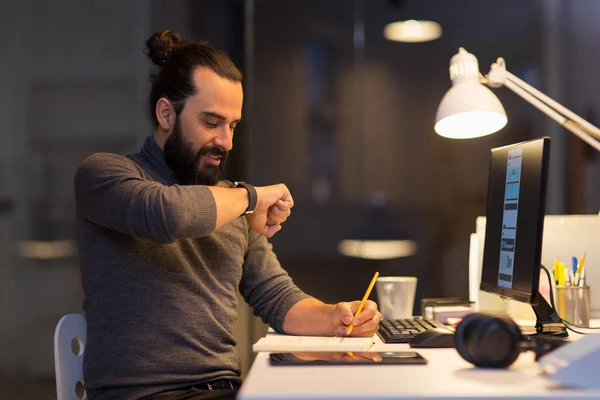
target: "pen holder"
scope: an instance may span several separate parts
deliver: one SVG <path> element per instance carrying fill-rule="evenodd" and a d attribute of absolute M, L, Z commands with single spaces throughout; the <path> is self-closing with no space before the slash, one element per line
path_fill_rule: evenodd
<path fill-rule="evenodd" d="M 558 314 L 561 318 L 574 325 L 585 327 L 589 327 L 591 311 L 590 298 L 590 286 L 556 286 L 556 305 Z"/>

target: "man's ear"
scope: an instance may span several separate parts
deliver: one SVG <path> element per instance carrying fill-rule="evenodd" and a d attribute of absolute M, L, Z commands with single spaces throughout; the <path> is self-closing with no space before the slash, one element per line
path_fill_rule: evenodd
<path fill-rule="evenodd" d="M 171 102 L 167 99 L 163 97 L 157 101 L 155 110 L 158 123 L 161 128 L 166 131 L 171 131 L 175 125 L 176 120 L 176 116 L 174 108 Z"/>

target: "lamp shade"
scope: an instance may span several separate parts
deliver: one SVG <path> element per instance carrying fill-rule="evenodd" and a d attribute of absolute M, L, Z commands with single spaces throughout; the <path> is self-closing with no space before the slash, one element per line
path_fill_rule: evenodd
<path fill-rule="evenodd" d="M 507 122 L 506 114 L 501 103 L 491 90 L 480 83 L 479 78 L 479 71 L 477 58 L 472 54 L 467 52 L 464 48 L 460 48 L 458 53 L 451 58 L 449 73 L 453 85 L 443 98 L 437 110 L 435 130 L 440 136 L 456 139 L 464 139 L 484 136 L 496 132 L 505 126 Z"/>
<path fill-rule="evenodd" d="M 503 128 L 507 122 L 506 113 L 500 101 L 489 89 L 478 82 L 462 82 L 451 87 L 442 100 L 438 108 L 436 117 L 435 132 L 441 136 L 456 139 L 462 139 L 479 137 L 491 134 Z"/>

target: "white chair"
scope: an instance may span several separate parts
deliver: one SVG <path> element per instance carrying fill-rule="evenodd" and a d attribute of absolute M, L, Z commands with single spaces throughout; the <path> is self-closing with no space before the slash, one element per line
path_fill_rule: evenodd
<path fill-rule="evenodd" d="M 87 398 L 84 388 L 83 371 L 83 355 L 85 348 L 87 337 L 87 322 L 84 314 L 69 314 L 62 317 L 57 324 L 54 337 L 54 352 L 57 395 L 57 400 L 78 400 Z"/>

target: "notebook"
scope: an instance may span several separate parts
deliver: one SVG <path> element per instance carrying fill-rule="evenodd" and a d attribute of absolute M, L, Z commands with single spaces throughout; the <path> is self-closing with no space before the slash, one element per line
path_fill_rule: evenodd
<path fill-rule="evenodd" d="M 253 352 L 259 352 L 263 351 L 278 352 L 311 351 L 368 351 L 374 342 L 374 337 L 361 338 L 355 337 L 334 337 L 312 336 L 296 336 L 273 333 L 267 335 L 256 342 L 253 346 Z"/>

